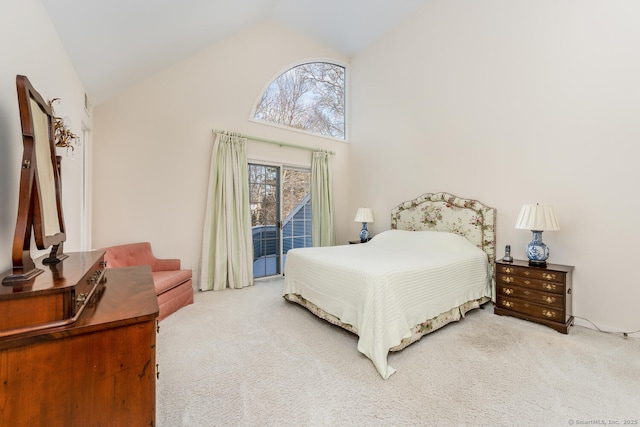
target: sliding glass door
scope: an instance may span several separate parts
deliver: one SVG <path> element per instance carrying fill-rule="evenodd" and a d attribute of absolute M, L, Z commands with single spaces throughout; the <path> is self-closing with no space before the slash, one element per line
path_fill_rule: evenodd
<path fill-rule="evenodd" d="M 283 191 L 282 230 L 283 252 L 284 260 L 286 260 L 286 253 L 293 248 L 309 247 L 312 245 L 311 240 L 311 213 L 310 190 L 310 170 L 283 169 L 282 177 L 283 185 Z"/>
<path fill-rule="evenodd" d="M 254 259 L 254 278 L 256 278 L 282 274 L 287 251 L 294 248 L 311 246 L 311 239 L 310 178 L 310 171 L 271 165 L 249 164 L 250 205 L 251 209 Z"/>

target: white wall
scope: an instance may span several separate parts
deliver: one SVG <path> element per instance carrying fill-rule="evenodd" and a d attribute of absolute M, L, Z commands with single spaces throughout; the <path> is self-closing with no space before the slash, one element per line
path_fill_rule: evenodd
<path fill-rule="evenodd" d="M 308 146 L 335 150 L 332 162 L 337 216 L 343 217 L 347 208 L 348 172 L 348 144 L 264 125 L 249 121 L 251 110 L 268 83 L 293 63 L 309 59 L 327 58 L 346 63 L 345 58 L 323 46 L 269 24 L 263 24 L 235 36 L 175 65 L 129 90 L 95 107 L 94 118 L 94 246 L 101 247 L 138 241 L 150 241 L 157 257 L 181 258 L 183 268 L 197 268 L 200 262 L 203 220 L 214 128 L 240 132 L 249 135 Z M 310 166 L 311 152 L 250 141 L 248 155 L 251 161 L 277 161 L 296 166 Z M 344 228 L 353 225 L 338 223 L 338 235 L 344 235 Z"/>
<path fill-rule="evenodd" d="M 551 251 L 550 262 L 575 266 L 573 312 L 602 326 L 625 330 L 638 330 L 637 303 L 640 293 L 636 267 L 640 232 L 637 225 L 639 171 L 637 158 L 640 129 L 640 3 L 635 1 L 563 0 L 516 1 L 510 0 L 433 0 L 411 18 L 352 61 L 352 150 L 350 199 L 352 212 L 358 205 L 371 205 L 376 217 L 373 233 L 389 228 L 388 211 L 398 203 L 426 192 L 446 191 L 462 197 L 475 198 L 498 209 L 498 256 L 502 256 L 505 244 L 511 244 L 514 257 L 525 259 L 524 248 L 531 239 L 531 232 L 513 229 L 521 205 L 535 203 L 554 205 L 562 230 L 542 234 Z"/>
<path fill-rule="evenodd" d="M 90 120 L 84 110 L 84 89 L 63 47 L 43 5 L 37 0 L 21 0 L 2 3 L 0 17 L 0 38 L 2 45 L 2 63 L 0 70 L 0 273 L 9 270 L 12 265 L 11 253 L 15 229 L 18 200 L 20 165 L 23 149 L 21 129 L 16 90 L 16 74 L 26 75 L 37 91 L 47 100 L 59 97 L 62 101 L 56 105 L 56 114 L 69 119 L 70 129 L 80 135 L 83 122 L 90 127 Z M 83 173 L 82 161 L 83 147 L 78 147 L 73 160 L 65 155 L 65 149 L 58 152 L 62 156 L 63 210 L 67 234 L 67 241 L 64 246 L 65 252 L 80 251 L 81 188 Z M 32 243 L 33 258 L 40 254 Z"/>

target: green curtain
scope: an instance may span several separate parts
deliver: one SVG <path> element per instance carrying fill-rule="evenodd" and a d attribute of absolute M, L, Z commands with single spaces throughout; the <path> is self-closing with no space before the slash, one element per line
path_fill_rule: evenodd
<path fill-rule="evenodd" d="M 253 252 L 248 187 L 248 171 L 246 150 L 247 140 L 238 134 L 226 132 L 217 132 L 212 153 L 207 202 L 204 225 L 200 283 L 200 290 L 221 290 L 227 288 L 242 288 L 253 284 Z"/>
<path fill-rule="evenodd" d="M 331 246 L 335 245 L 335 234 L 332 195 L 329 162 L 330 153 L 324 151 L 315 151 L 312 156 L 311 177 L 311 201 L 312 217 L 311 221 L 312 233 L 312 246 Z"/>

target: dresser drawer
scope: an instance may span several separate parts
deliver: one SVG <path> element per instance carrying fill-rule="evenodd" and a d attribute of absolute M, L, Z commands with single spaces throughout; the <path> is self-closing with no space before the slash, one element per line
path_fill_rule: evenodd
<path fill-rule="evenodd" d="M 501 274 L 514 275 L 526 278 L 563 283 L 565 282 L 565 272 L 555 271 L 545 269 L 540 269 L 523 267 L 512 265 L 498 265 L 497 272 Z"/>
<path fill-rule="evenodd" d="M 565 322 L 565 312 L 562 308 L 550 307 L 552 306 L 538 304 L 515 298 L 506 297 L 498 294 L 496 306 L 515 312 L 521 313 L 540 319 L 556 322 Z"/>
<path fill-rule="evenodd" d="M 563 311 L 565 306 L 564 296 L 560 294 L 556 294 L 548 292 L 543 292 L 527 288 L 505 285 L 507 284 L 498 283 L 497 290 L 498 294 L 502 294 L 506 297 L 511 297 L 535 303 L 549 306 Z"/>
<path fill-rule="evenodd" d="M 564 293 L 565 287 L 564 283 L 548 281 L 530 278 L 507 274 L 497 274 L 497 281 L 499 286 L 506 285 L 515 285 L 545 292 L 550 292 L 563 295 Z"/>

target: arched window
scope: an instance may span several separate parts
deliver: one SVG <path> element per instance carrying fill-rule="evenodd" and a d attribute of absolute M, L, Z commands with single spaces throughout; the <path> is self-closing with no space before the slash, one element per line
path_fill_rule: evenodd
<path fill-rule="evenodd" d="M 274 80 L 264 92 L 254 111 L 254 119 L 265 122 L 289 127 L 329 137 L 340 139 L 345 139 L 345 67 L 326 62 L 310 62 L 293 67 Z"/>

